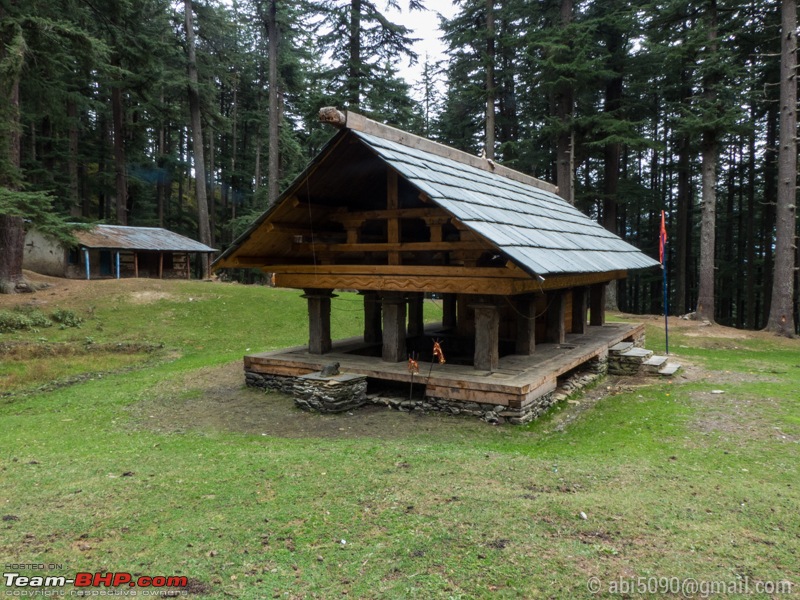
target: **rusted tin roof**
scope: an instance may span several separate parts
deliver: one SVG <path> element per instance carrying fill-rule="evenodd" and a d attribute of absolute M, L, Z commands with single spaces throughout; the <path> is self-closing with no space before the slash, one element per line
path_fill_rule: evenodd
<path fill-rule="evenodd" d="M 99 224 L 90 230 L 76 231 L 75 235 L 81 246 L 97 249 L 120 249 L 150 251 L 205 252 L 216 252 L 216 250 L 196 241 L 163 228 L 108 225 Z"/>

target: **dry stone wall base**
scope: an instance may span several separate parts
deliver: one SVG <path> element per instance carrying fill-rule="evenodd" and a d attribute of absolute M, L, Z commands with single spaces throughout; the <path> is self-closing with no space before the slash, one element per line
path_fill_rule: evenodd
<path fill-rule="evenodd" d="M 257 387 L 267 390 L 276 391 L 293 396 L 297 406 L 303 409 L 323 413 L 336 413 L 354 409 L 363 405 L 366 401 L 366 394 L 367 384 L 366 377 L 341 375 L 329 378 L 314 376 L 306 376 L 296 377 L 262 374 L 246 371 L 246 384 L 251 387 Z"/>
<path fill-rule="evenodd" d="M 477 417 L 491 424 L 526 424 L 541 416 L 557 402 L 563 400 L 604 375 L 608 367 L 608 356 L 601 356 L 590 364 L 590 368 L 572 375 L 560 384 L 554 392 L 544 394 L 521 408 L 516 408 L 488 403 L 464 402 L 434 397 L 416 398 L 411 399 L 379 394 L 366 395 L 366 378 L 358 377 L 351 383 L 328 386 L 327 382 L 300 377 L 281 376 L 246 372 L 246 382 L 248 386 L 281 392 L 293 396 L 297 405 L 302 409 L 328 413 L 350 410 L 368 403 L 404 412 L 439 412 L 447 414 Z"/>

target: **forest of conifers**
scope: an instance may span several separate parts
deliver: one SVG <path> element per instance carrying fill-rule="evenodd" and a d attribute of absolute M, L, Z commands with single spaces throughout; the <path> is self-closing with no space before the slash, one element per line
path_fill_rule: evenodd
<path fill-rule="evenodd" d="M 78 220 L 165 227 L 224 249 L 277 196 L 334 133 L 316 121 L 320 106 L 339 106 L 496 161 L 559 185 L 562 196 L 651 256 L 657 257 L 661 210 L 667 214 L 670 314 L 684 314 L 698 309 L 701 279 L 711 279 L 712 308 L 701 312 L 720 323 L 745 328 L 764 328 L 770 311 L 777 243 L 782 30 L 781 0 L 458 0 L 454 18 L 442 19 L 422 0 L 387 0 L 396 8 L 413 11 L 419 20 L 440 19 L 449 59 L 435 63 L 413 53 L 414 31 L 392 22 L 383 0 L 0 0 L 0 114 L 4 143 L 0 184 L 9 189 L 48 193 L 54 213 Z M 621 310 L 662 314 L 661 273 L 653 269 L 630 276 L 619 288 L 616 300 Z M 711 268 L 701 268 L 702 219 L 711 227 Z M 404 81 L 400 69 L 411 60 L 423 65 L 420 81 Z M 796 280 L 800 256 L 793 238 L 790 278 Z M 797 284 L 789 301 L 797 324 Z M 208 206 L 208 232 L 203 232 L 203 204 Z"/>

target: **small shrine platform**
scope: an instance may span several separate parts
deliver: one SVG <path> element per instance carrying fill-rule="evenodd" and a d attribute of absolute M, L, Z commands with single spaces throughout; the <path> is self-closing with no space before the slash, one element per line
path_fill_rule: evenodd
<path fill-rule="evenodd" d="M 424 335 L 416 338 L 416 344 L 428 346 L 435 338 L 440 340 L 448 362 L 444 364 L 426 362 L 425 353 L 419 360 L 419 373 L 412 377 L 417 390 L 424 388 L 424 397 L 461 404 L 476 403 L 495 406 L 501 412 L 504 406 L 515 413 L 536 406 L 541 406 L 557 387 L 559 378 L 581 369 L 604 373 L 607 368 L 609 348 L 623 341 L 630 341 L 640 346 L 644 337 L 644 324 L 609 323 L 601 326 L 587 326 L 584 334 L 567 334 L 564 343 L 538 343 L 532 355 L 508 354 L 499 358 L 498 367 L 491 371 L 478 370 L 471 364 L 459 364 L 457 352 L 448 353 L 448 346 L 457 347 L 456 339 L 450 345 L 446 333 L 439 330 L 439 325 L 426 327 Z M 407 362 L 387 362 L 380 359 L 380 345 L 366 343 L 359 337 L 334 342 L 331 350 L 323 355 L 309 353 L 308 345 L 244 356 L 244 367 L 250 385 L 253 381 L 278 380 L 278 385 L 263 385 L 275 389 L 281 389 L 280 381 L 313 373 L 332 363 L 338 363 L 341 373 L 365 376 L 370 380 L 399 383 L 410 383 L 412 379 Z"/>

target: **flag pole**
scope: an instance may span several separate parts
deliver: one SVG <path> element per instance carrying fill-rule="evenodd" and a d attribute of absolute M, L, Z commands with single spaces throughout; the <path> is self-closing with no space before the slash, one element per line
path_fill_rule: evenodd
<path fill-rule="evenodd" d="M 665 327 L 665 351 L 666 355 L 669 355 L 669 340 L 668 317 L 668 302 L 667 279 L 666 256 L 662 266 L 663 278 L 663 296 Z"/>
<path fill-rule="evenodd" d="M 662 270 L 664 319 L 665 327 L 665 353 L 669 356 L 669 341 L 668 318 L 669 307 L 668 298 L 667 271 L 667 254 L 666 250 L 667 236 L 665 224 L 665 211 L 661 210 L 661 228 L 659 237 L 661 266 Z"/>

